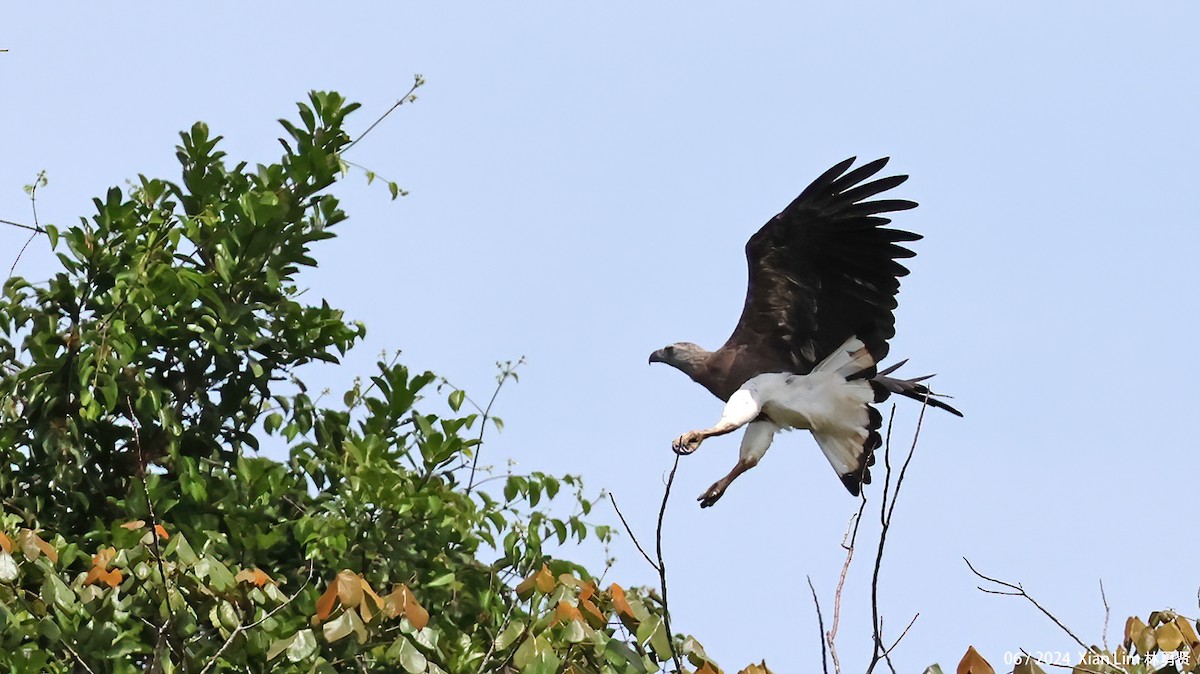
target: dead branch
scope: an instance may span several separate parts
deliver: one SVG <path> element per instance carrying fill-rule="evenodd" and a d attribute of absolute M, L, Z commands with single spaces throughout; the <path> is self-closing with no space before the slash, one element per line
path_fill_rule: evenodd
<path fill-rule="evenodd" d="M 1083 642 L 1053 614 L 1044 607 L 1030 595 L 1026 591 L 1019 583 L 1011 583 L 988 576 L 978 571 L 965 556 L 964 561 L 972 572 L 981 579 L 1006 589 L 1001 590 L 986 588 L 978 586 L 979 591 L 990 594 L 1021 597 L 1027 600 L 1053 622 L 1080 646 L 1085 653 L 1094 650 Z"/>
<path fill-rule="evenodd" d="M 657 571 L 659 571 L 659 566 L 649 555 L 642 546 L 617 504 L 615 497 L 612 492 L 608 492 L 608 496 L 626 531 L 637 549 L 651 566 Z"/>
<path fill-rule="evenodd" d="M 663 524 L 670 493 L 679 463 L 680 455 L 676 454 L 674 462 L 665 485 L 664 493 L 659 513 L 656 534 L 657 569 L 660 579 L 663 609 L 663 620 L 673 660 L 676 667 L 677 674 L 683 674 L 684 671 L 681 658 L 675 645 L 674 633 L 671 628 L 670 621 L 670 614 L 667 601 L 667 577 L 662 544 Z"/>
<path fill-rule="evenodd" d="M 822 662 L 823 674 L 829 674 L 828 665 L 828 659 L 825 640 L 825 633 L 822 613 L 816 591 L 810 576 L 806 578 L 812 595 L 818 620 L 819 636 L 819 640 L 821 644 Z"/>
<path fill-rule="evenodd" d="M 894 512 L 902 484 L 917 447 L 925 412 L 928 407 L 928 395 L 926 395 L 919 414 L 912 442 L 894 485 L 891 484 L 892 468 L 890 460 L 891 444 L 891 434 L 895 413 L 895 405 L 893 404 L 884 446 L 885 482 L 880 507 L 880 518 L 881 526 L 872 576 L 871 587 L 872 630 L 874 643 L 872 657 L 866 670 L 867 674 L 871 673 L 881 660 L 889 660 L 891 649 L 884 645 L 878 599 L 879 577 L 887 538 L 893 519 Z M 896 643 L 908 632 L 907 627 Z"/>

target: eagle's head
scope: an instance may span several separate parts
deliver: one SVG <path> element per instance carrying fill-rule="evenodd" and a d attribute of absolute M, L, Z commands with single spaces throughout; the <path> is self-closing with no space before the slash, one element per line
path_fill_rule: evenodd
<path fill-rule="evenodd" d="M 649 363 L 661 362 L 670 365 L 691 376 L 692 376 L 711 353 L 696 344 L 688 342 L 679 342 L 665 347 L 652 353 L 649 358 Z"/>

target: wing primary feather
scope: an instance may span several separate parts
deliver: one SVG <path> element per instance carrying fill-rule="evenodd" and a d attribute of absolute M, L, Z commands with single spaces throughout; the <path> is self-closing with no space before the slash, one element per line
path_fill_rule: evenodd
<path fill-rule="evenodd" d="M 840 194 L 840 201 L 858 202 L 875 195 L 894 188 L 908 180 L 908 175 L 896 175 L 875 180 L 844 191 Z"/>
<path fill-rule="evenodd" d="M 827 170 L 807 187 L 802 192 L 792 203 L 792 206 L 799 204 L 824 191 L 855 162 L 856 157 L 850 157 Z"/>
<path fill-rule="evenodd" d="M 889 158 L 885 158 L 877 159 L 849 172 L 837 179 L 829 185 L 829 190 L 835 193 L 841 193 L 848 188 L 859 183 L 876 174 L 888 163 Z"/>

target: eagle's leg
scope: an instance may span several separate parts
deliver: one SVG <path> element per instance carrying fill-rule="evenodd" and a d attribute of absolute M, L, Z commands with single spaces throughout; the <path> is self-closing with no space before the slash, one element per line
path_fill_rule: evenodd
<path fill-rule="evenodd" d="M 738 462 L 728 474 L 716 482 L 697 499 L 702 508 L 710 507 L 718 501 L 732 482 L 743 473 L 756 466 L 769 448 L 775 433 L 781 428 L 764 415 L 748 425 L 741 444 Z"/>
<path fill-rule="evenodd" d="M 722 417 L 713 427 L 702 430 L 690 431 L 678 437 L 672 444 L 673 450 L 680 455 L 692 454 L 706 438 L 726 434 L 749 423 L 759 416 L 761 410 L 759 404 L 747 389 L 739 389 L 730 398 L 723 410 Z"/>

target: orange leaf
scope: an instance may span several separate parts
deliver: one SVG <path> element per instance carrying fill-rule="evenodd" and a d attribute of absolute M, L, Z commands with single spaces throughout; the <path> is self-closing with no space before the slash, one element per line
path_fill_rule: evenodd
<path fill-rule="evenodd" d="M 85 579 L 84 584 L 89 585 L 94 584 L 98 581 L 103 582 L 111 588 L 115 588 L 120 585 L 123 579 L 123 575 L 120 569 L 114 569 L 110 571 L 105 570 L 102 566 L 97 565 L 92 567 Z"/>
<path fill-rule="evenodd" d="M 342 570 L 337 575 L 335 579 L 338 597 L 343 607 L 349 609 L 357 606 L 361 603 L 363 595 L 361 577 L 349 570 Z"/>
<path fill-rule="evenodd" d="M 336 580 L 329 583 L 327 589 L 316 602 L 316 613 L 314 617 L 316 621 L 322 622 L 328 618 L 334 607 L 334 603 L 338 596 Z"/>
<path fill-rule="evenodd" d="M 116 556 L 116 549 L 111 547 L 107 547 L 101 549 L 97 554 L 93 556 L 93 564 L 99 567 L 103 570 L 107 570 L 109 565 L 114 557 Z"/>
<path fill-rule="evenodd" d="M 556 607 L 555 616 L 555 620 L 561 622 L 567 622 L 574 620 L 583 621 L 583 616 L 579 609 L 564 601 L 560 601 Z"/>
<path fill-rule="evenodd" d="M 386 599 L 386 607 L 389 616 L 393 618 L 402 615 L 407 618 L 415 629 L 422 629 L 428 624 L 429 614 L 417 601 L 406 585 L 401 584 L 394 587 L 393 591 Z"/>
<path fill-rule="evenodd" d="M 7 553 L 11 553 L 13 548 L 13 544 L 11 540 L 7 535 L 0 531 L 0 549 Z"/>
<path fill-rule="evenodd" d="M 520 599 L 526 600 L 531 597 L 535 588 L 535 574 L 524 580 L 516 586 L 515 591 Z"/>
<path fill-rule="evenodd" d="M 619 615 L 635 618 L 633 611 L 626 598 L 624 589 L 614 582 L 609 588 L 609 592 L 612 598 L 612 605 Z"/>
<path fill-rule="evenodd" d="M 588 581 L 582 585 L 579 597 L 582 600 L 588 600 L 598 591 L 595 585 L 592 581 Z"/>
<path fill-rule="evenodd" d="M 235 579 L 240 582 L 246 582 L 260 588 L 269 582 L 275 585 L 275 581 L 262 571 L 256 568 L 254 569 L 244 569 L 236 574 Z"/>
<path fill-rule="evenodd" d="M 992 667 L 976 650 L 973 646 L 969 646 L 967 651 L 957 667 L 956 674 L 995 674 L 995 670 Z"/>
<path fill-rule="evenodd" d="M 22 529 L 17 535 L 17 542 L 27 558 L 32 559 L 37 559 L 38 554 L 45 554 L 52 564 L 58 564 L 59 560 L 59 553 L 52 545 L 42 540 L 42 537 L 37 535 L 37 531 L 30 529 Z"/>
<path fill-rule="evenodd" d="M 361 590 L 373 599 L 377 607 L 383 607 L 385 602 L 369 585 L 366 580 L 360 577 Z"/>
<path fill-rule="evenodd" d="M 141 529 L 141 528 L 145 527 L 146 523 L 144 520 L 135 520 L 119 525 L 123 528 L 129 530 Z"/>
<path fill-rule="evenodd" d="M 706 661 L 696 670 L 695 674 L 719 674 L 719 672 L 712 667 L 711 664 Z"/>
<path fill-rule="evenodd" d="M 33 560 L 37 559 L 41 554 L 45 554 L 53 563 L 57 563 L 58 557 L 57 551 L 45 541 L 39 537 L 35 531 L 28 529 L 22 529 L 18 532 L 17 541 L 27 559 Z"/>
<path fill-rule="evenodd" d="M 597 606 L 589 599 L 585 599 L 581 598 L 579 602 L 579 610 L 589 624 L 594 628 L 598 629 L 604 626 L 607 622 L 607 618 L 602 614 Z"/>
<path fill-rule="evenodd" d="M 154 528 L 156 533 L 160 539 L 166 540 L 170 537 L 165 528 L 162 524 L 156 524 Z"/>
<path fill-rule="evenodd" d="M 555 579 L 545 563 L 542 568 L 537 573 L 533 579 L 538 590 L 544 594 L 548 594 L 553 591 L 555 584 Z"/>

